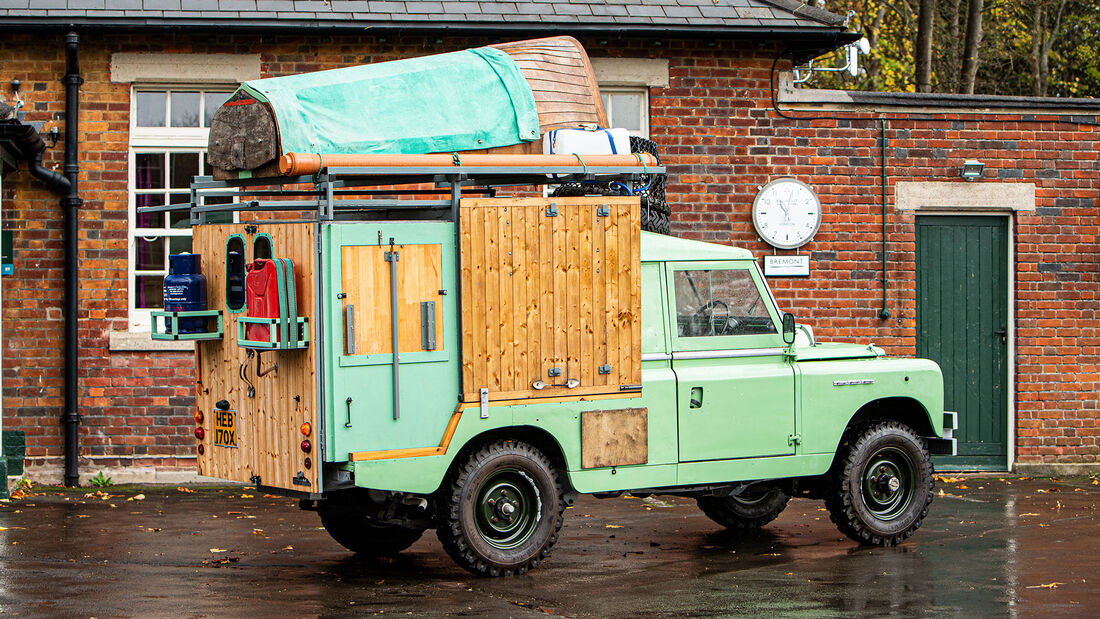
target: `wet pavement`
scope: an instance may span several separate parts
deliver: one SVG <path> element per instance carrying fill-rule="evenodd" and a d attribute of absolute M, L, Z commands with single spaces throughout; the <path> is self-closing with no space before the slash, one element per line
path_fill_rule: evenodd
<path fill-rule="evenodd" d="M 247 489 L 108 488 L 109 496 L 35 488 L 24 498 L 0 504 L 0 614 L 7 616 L 256 616 L 411 615 L 534 616 L 548 613 L 586 617 L 687 616 L 1095 616 L 1100 613 L 1100 487 L 1094 479 L 1030 480 L 1007 477 L 940 482 L 929 518 L 915 536 L 897 548 L 860 547 L 837 532 L 820 501 L 794 500 L 776 521 L 752 536 L 730 536 L 702 515 L 692 500 L 660 497 L 601 500 L 584 496 L 567 512 L 563 532 L 550 560 L 523 577 L 491 579 L 473 577 L 450 561 L 431 532 L 395 560 L 363 561 L 346 552 L 321 529 L 315 513 L 298 511 L 294 501 Z"/>

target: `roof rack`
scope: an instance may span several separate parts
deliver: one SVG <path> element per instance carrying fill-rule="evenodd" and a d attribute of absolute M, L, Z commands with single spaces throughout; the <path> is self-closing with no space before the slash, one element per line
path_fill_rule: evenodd
<path fill-rule="evenodd" d="M 329 166 L 312 175 L 216 180 L 210 176 L 195 176 L 192 181 L 189 202 L 160 206 L 138 207 L 138 214 L 189 210 L 191 226 L 205 224 L 210 213 L 255 212 L 314 212 L 317 221 L 340 219 L 374 219 L 380 211 L 428 209 L 447 219 L 446 210 L 455 222 L 460 201 L 464 196 L 477 195 L 494 196 L 499 187 L 536 186 L 573 182 L 604 184 L 616 181 L 643 182 L 647 176 L 666 173 L 665 167 L 648 165 L 640 161 L 632 165 L 586 165 L 578 156 L 576 165 L 448 166 Z M 419 196 L 438 196 L 434 200 Z"/>

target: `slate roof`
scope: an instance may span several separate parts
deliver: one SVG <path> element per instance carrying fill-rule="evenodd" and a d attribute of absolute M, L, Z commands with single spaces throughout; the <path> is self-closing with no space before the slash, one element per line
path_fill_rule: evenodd
<path fill-rule="evenodd" d="M 20 25 L 118 27 L 225 26 L 279 29 L 283 28 L 322 27 L 335 29 L 397 27 L 424 29 L 446 28 L 455 30 L 506 26 L 584 31 L 626 31 L 670 28 L 676 32 L 703 31 L 842 31 L 845 25 L 842 17 L 795 0 L 540 0 L 533 2 L 497 1 L 291 0 L 0 0 L 0 28 Z"/>

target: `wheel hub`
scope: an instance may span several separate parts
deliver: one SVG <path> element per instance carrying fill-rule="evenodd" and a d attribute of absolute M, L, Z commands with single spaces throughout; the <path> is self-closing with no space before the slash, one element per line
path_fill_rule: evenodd
<path fill-rule="evenodd" d="M 486 479 L 478 489 L 475 511 L 475 521 L 480 535 L 486 542 L 500 549 L 512 548 L 521 544 L 528 539 L 538 524 L 540 511 L 538 491 L 532 479 L 521 471 L 509 469 L 498 472 Z"/>
<path fill-rule="evenodd" d="M 915 492 L 915 470 L 911 461 L 905 453 L 895 448 L 884 448 L 875 453 L 870 460 L 863 477 L 863 496 L 868 509 L 880 520 L 891 520 L 903 513 L 910 503 Z"/>

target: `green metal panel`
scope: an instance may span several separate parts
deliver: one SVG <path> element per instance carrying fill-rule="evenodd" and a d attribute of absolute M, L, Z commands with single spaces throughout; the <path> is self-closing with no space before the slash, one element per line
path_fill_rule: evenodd
<path fill-rule="evenodd" d="M 910 398 L 926 411 L 935 436 L 942 436 L 942 378 L 937 364 L 925 359 L 898 359 L 890 358 L 802 361 L 801 356 L 797 364 L 799 395 L 799 420 L 797 433 L 801 436 L 800 454 L 833 454 L 837 448 L 843 432 L 851 418 L 867 403 L 886 397 Z M 851 381 L 874 381 L 864 383 Z"/>
<path fill-rule="evenodd" d="M 449 222 L 381 223 L 360 222 L 322 225 L 322 257 L 324 274 L 323 301 L 326 331 L 325 394 L 326 460 L 345 461 L 354 452 L 437 446 L 457 403 L 459 384 L 457 309 L 454 282 L 454 226 Z M 435 299 L 442 307 L 443 349 L 430 352 L 404 353 L 400 354 L 400 419 L 393 419 L 392 355 L 345 355 L 343 305 L 337 296 L 342 292 L 341 247 L 347 245 L 377 245 L 380 231 L 385 240 L 394 237 L 398 245 L 439 244 L 442 252 L 440 289 L 450 292 Z M 376 302 L 390 304 L 388 295 Z M 350 396 L 351 422 L 347 426 Z M 398 262 L 399 278 L 402 265 Z"/>
<path fill-rule="evenodd" d="M 937 458 L 939 468 L 972 468 L 983 465 L 1004 468 L 1007 464 L 1007 339 L 998 332 L 1008 329 L 1008 225 L 1005 217 L 971 217 L 919 216 L 916 227 L 917 355 L 938 361 L 943 371 L 946 409 L 959 412 L 958 447 L 959 458 Z"/>

